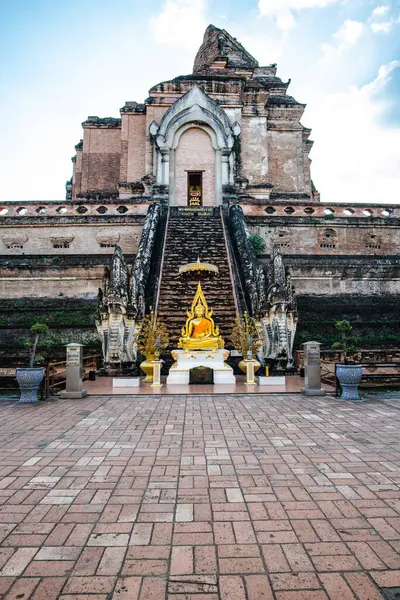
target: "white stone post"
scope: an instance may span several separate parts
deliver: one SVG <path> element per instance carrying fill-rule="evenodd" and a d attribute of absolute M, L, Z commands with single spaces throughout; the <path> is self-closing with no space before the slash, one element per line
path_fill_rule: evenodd
<path fill-rule="evenodd" d="M 83 362 L 83 345 L 78 343 L 71 343 L 66 346 L 66 387 L 65 391 L 60 392 L 60 398 L 68 398 L 79 399 L 85 397 L 87 394 L 86 390 L 82 390 Z"/>
<path fill-rule="evenodd" d="M 176 152 L 174 148 L 169 149 L 168 172 L 165 174 L 166 180 L 164 184 L 169 186 L 169 206 L 176 206 L 177 202 L 176 201 Z"/>
<path fill-rule="evenodd" d="M 169 185 L 169 155 L 168 151 L 166 152 L 164 152 L 163 150 L 161 159 L 162 163 L 161 165 L 162 171 L 162 185 Z"/>
<path fill-rule="evenodd" d="M 320 352 L 320 343 L 311 341 L 303 344 L 304 350 L 304 365 L 305 377 L 304 379 L 305 387 L 301 389 L 303 394 L 309 396 L 318 396 L 326 394 L 326 390 L 321 387 L 321 375 Z"/>

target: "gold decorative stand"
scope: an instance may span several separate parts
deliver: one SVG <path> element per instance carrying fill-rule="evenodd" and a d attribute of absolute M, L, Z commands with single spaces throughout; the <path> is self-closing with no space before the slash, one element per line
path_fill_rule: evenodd
<path fill-rule="evenodd" d="M 254 373 L 254 368 L 256 363 L 257 362 L 252 359 L 247 359 L 244 361 L 246 365 L 246 379 L 245 384 L 248 385 L 256 385 L 256 383 Z"/>
<path fill-rule="evenodd" d="M 162 361 L 157 359 L 152 361 L 153 369 L 153 381 L 151 385 L 153 387 L 160 387 L 162 386 L 161 379 L 161 369 Z"/>

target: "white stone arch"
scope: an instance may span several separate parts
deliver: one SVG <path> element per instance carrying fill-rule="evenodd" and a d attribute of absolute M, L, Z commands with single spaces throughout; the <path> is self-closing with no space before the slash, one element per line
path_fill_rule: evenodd
<path fill-rule="evenodd" d="M 169 205 L 175 205 L 175 152 L 182 134 L 192 127 L 202 129 L 210 136 L 215 155 L 215 194 L 217 206 L 222 203 L 222 186 L 234 183 L 234 147 L 235 139 L 240 133 L 241 129 L 238 123 L 231 125 L 225 111 L 200 88 L 195 86 L 170 107 L 163 116 L 160 125 L 153 121 L 150 127 L 150 134 L 155 138 L 157 154 L 157 170 L 156 177 L 158 185 L 169 186 Z"/>

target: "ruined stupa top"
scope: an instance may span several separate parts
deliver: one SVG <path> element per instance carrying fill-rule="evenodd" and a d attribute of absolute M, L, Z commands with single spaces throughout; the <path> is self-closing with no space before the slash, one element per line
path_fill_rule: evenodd
<path fill-rule="evenodd" d="M 203 42 L 198 51 L 195 58 L 193 70 L 193 74 L 200 73 L 208 70 L 215 61 L 223 60 L 227 62 L 226 66 L 238 68 L 253 68 L 258 67 L 258 61 L 233 37 L 225 30 L 217 28 L 213 25 L 209 25 L 206 30 L 204 35 Z"/>

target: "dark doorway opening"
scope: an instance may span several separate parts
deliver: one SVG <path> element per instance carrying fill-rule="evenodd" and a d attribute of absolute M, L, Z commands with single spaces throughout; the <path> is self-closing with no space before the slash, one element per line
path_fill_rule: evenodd
<path fill-rule="evenodd" d="M 202 172 L 188 172 L 188 206 L 202 206 Z"/>

